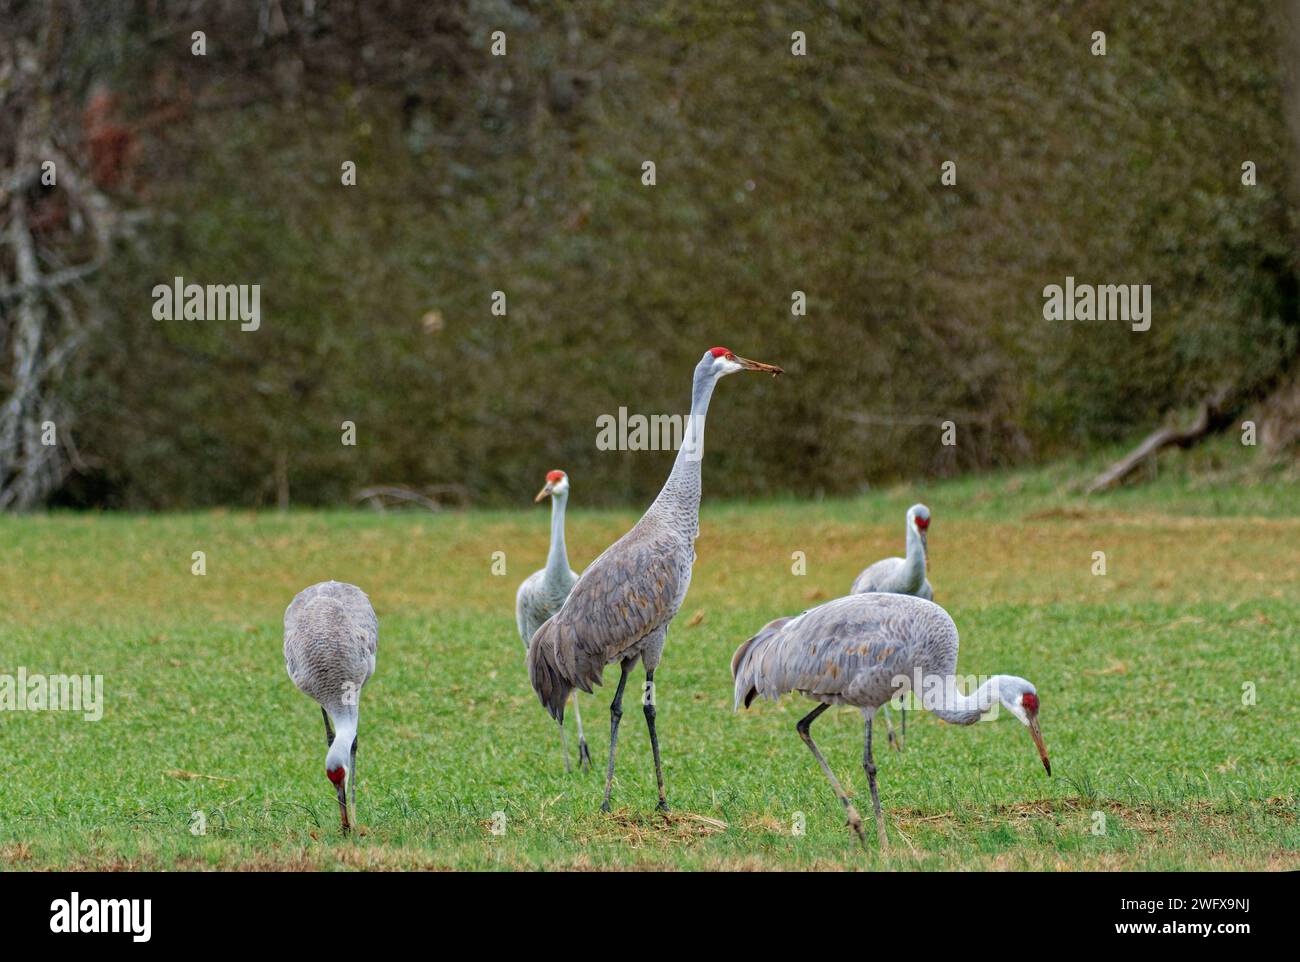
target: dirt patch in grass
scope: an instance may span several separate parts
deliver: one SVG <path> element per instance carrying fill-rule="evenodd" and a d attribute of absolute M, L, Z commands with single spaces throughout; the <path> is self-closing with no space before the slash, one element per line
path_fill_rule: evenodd
<path fill-rule="evenodd" d="M 1025 515 L 1024 520 L 1028 521 L 1049 520 L 1073 520 L 1094 519 L 1101 516 L 1077 507 L 1058 507 L 1038 511 Z"/>
<path fill-rule="evenodd" d="M 639 813 L 621 809 L 608 815 L 607 826 L 592 833 L 592 837 L 604 840 L 619 840 L 634 849 L 650 844 L 673 845 L 689 844 L 727 831 L 727 823 L 712 817 L 692 813 L 672 812 Z"/>
<path fill-rule="evenodd" d="M 1242 809 L 1228 809 L 1224 802 L 1205 799 L 1189 802 L 1177 807 L 1152 804 L 1133 805 L 1114 800 L 1089 802 L 1079 799 L 1052 799 L 993 806 L 987 811 L 978 813 L 924 812 L 913 809 L 900 809 L 885 813 L 895 830 L 907 834 L 912 828 L 968 825 L 972 823 L 991 825 L 1003 821 L 1026 823 L 1034 820 L 1049 819 L 1058 824 L 1091 818 L 1097 811 L 1116 817 L 1125 830 L 1136 832 L 1145 837 L 1157 837 L 1168 833 L 1172 825 L 1191 823 L 1236 835 L 1246 828 L 1241 821 Z M 1280 796 L 1251 802 L 1247 809 L 1283 822 L 1295 822 L 1296 816 L 1295 801 Z"/>
<path fill-rule="evenodd" d="M 15 864 L 32 861 L 33 853 L 31 847 L 25 843 L 10 843 L 0 847 L 0 864 Z"/>

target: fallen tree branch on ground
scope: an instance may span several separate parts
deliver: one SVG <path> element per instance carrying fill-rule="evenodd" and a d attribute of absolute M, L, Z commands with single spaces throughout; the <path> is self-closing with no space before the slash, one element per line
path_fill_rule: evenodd
<path fill-rule="evenodd" d="M 362 488 L 353 495 L 353 501 L 366 502 L 377 511 L 384 511 L 391 507 L 398 507 L 416 505 L 433 512 L 443 511 L 449 503 L 464 509 L 471 501 L 469 491 L 460 485 L 446 484 L 442 485 L 430 485 L 418 490 L 398 485 L 379 485 Z"/>
<path fill-rule="evenodd" d="M 1153 432 L 1127 454 L 1098 475 L 1086 488 L 1086 494 L 1093 494 L 1116 487 L 1142 464 L 1162 450 L 1172 446 L 1187 448 L 1208 435 L 1221 429 L 1229 423 L 1238 408 L 1237 404 L 1228 405 L 1228 391 L 1222 390 L 1202 402 L 1192 423 L 1185 428 L 1163 427 Z"/>

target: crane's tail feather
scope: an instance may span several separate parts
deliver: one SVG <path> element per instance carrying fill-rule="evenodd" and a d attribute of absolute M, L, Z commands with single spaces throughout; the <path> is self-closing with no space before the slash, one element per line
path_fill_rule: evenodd
<path fill-rule="evenodd" d="M 556 656 L 555 635 L 550 619 L 537 630 L 528 648 L 527 661 L 530 681 L 542 704 L 556 721 L 562 723 L 566 704 L 574 686 L 564 672 Z M 584 690 L 590 692 L 590 686 L 584 686 Z"/>
<path fill-rule="evenodd" d="M 755 658 L 768 640 L 776 636 L 780 630 L 792 618 L 784 617 L 768 623 L 754 636 L 744 642 L 733 655 L 731 663 L 731 670 L 735 684 L 735 698 L 733 710 L 738 710 L 742 706 L 748 708 L 759 692 L 758 665 Z"/>
<path fill-rule="evenodd" d="M 757 636 L 743 642 L 733 655 L 731 666 L 732 675 L 735 682 L 735 702 L 732 710 L 738 710 L 743 702 L 743 707 L 748 708 L 758 690 L 753 686 L 747 660 L 750 651 Z"/>

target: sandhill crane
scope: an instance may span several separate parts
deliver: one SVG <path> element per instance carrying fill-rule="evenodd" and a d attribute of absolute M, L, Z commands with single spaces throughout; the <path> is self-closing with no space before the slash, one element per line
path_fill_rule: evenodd
<path fill-rule="evenodd" d="M 287 671 L 297 688 L 320 703 L 327 739 L 326 774 L 336 790 L 343 833 L 348 832 L 355 819 L 356 757 L 360 690 L 376 669 L 378 620 L 366 594 L 354 585 L 329 581 L 313 585 L 300 592 L 285 611 L 283 649 Z"/>
<path fill-rule="evenodd" d="M 933 601 L 932 588 L 926 577 L 927 534 L 930 521 L 930 511 L 925 505 L 917 503 L 908 509 L 906 517 L 906 556 L 885 558 L 872 564 L 861 572 L 853 583 L 850 594 L 877 592 L 912 595 Z"/>
<path fill-rule="evenodd" d="M 797 732 L 812 752 L 846 810 L 849 823 L 865 847 L 862 820 L 811 737 L 810 724 L 833 703 L 858 706 L 865 720 L 864 767 L 869 783 L 880 847 L 887 845 L 877 786 L 871 736 L 873 714 L 900 688 L 917 690 L 923 706 L 945 721 L 960 725 L 972 724 L 999 702 L 1028 727 L 1049 777 L 1052 772 L 1038 724 L 1039 699 L 1033 685 L 1022 677 L 993 675 L 971 695 L 961 695 L 954 676 L 960 639 L 948 612 L 932 602 L 912 596 L 889 594 L 859 594 L 836 599 L 795 616 L 774 620 L 738 648 L 732 659 L 736 710 L 760 695 L 773 701 L 786 692 L 794 691 L 821 703 L 797 723 Z"/>
<path fill-rule="evenodd" d="M 550 496 L 552 502 L 550 547 L 546 567 L 530 575 L 519 587 L 516 599 L 517 625 L 526 653 L 531 639 L 538 628 L 560 609 L 578 577 L 569 567 L 565 542 L 565 514 L 570 486 L 569 480 L 564 471 L 554 470 L 547 474 L 545 485 L 535 498 L 535 504 Z M 590 754 L 584 735 L 577 694 L 573 694 L 573 702 L 578 738 L 579 766 L 591 766 Z M 561 743 L 566 773 L 571 770 L 565 729 L 560 721 Z"/>
<path fill-rule="evenodd" d="M 927 536 L 931 513 L 926 505 L 917 503 L 908 509 L 906 517 L 906 556 L 886 558 L 874 563 L 860 573 L 851 587 L 850 594 L 880 592 L 913 595 L 933 601 L 932 588 L 926 576 L 927 548 Z M 906 734 L 906 708 L 900 705 L 901 734 L 896 738 L 888 705 L 883 707 L 889 743 L 900 751 Z"/>
<path fill-rule="evenodd" d="M 666 632 L 688 592 L 697 536 L 705 417 L 714 388 L 723 376 L 744 370 L 781 375 L 781 367 L 740 358 L 726 348 L 716 347 L 706 351 L 694 370 L 691 409 L 672 471 L 655 501 L 635 526 L 597 558 L 578 579 L 562 609 L 539 628 L 529 648 L 528 661 L 531 684 L 552 716 L 562 721 L 567 694 L 576 687 L 590 693 L 608 663 L 620 662 L 621 673 L 611 706 L 610 746 L 602 811 L 609 811 L 622 697 L 629 672 L 640 658 L 647 676 L 642 701 L 653 755 L 658 791 L 658 810 L 667 810 L 658 740 L 653 678 L 663 650 Z"/>

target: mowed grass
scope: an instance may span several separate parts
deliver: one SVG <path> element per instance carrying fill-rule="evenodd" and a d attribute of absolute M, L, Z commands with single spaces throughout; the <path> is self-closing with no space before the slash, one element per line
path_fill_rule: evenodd
<path fill-rule="evenodd" d="M 1084 500 L 1062 491 L 1050 470 L 818 503 L 705 503 L 694 580 L 656 678 L 670 816 L 659 815 L 636 673 L 625 706 L 612 815 L 599 813 L 614 669 L 581 707 L 598 771 L 563 773 L 556 730 L 529 688 L 512 610 L 517 583 L 545 560 L 547 510 L 425 514 L 215 512 L 159 517 L 66 514 L 0 520 L 0 671 L 103 674 L 106 711 L 96 724 L 71 713 L 0 713 L 0 869 L 661 868 L 696 869 L 1272 869 L 1300 867 L 1297 780 L 1300 512 L 1292 484 L 1211 486 L 1174 479 L 1105 499 Z M 1054 777 L 1046 778 L 1026 730 L 1009 717 L 960 729 L 914 711 L 903 754 L 875 742 L 891 848 L 862 850 L 846 828 L 841 808 L 793 727 L 812 704 L 794 695 L 733 715 L 729 657 L 765 621 L 844 593 L 861 566 L 902 549 L 902 511 L 920 496 L 932 506 L 931 581 L 961 631 L 960 673 L 1019 673 L 1037 684 Z M 298 589 L 330 577 L 367 589 L 381 620 L 378 671 L 361 697 L 359 835 L 339 837 L 319 711 L 286 677 L 281 653 L 283 609 Z M 819 743 L 869 819 L 858 712 L 831 709 L 813 728 Z M 569 516 L 570 560 L 579 570 L 632 523 L 638 512 L 587 510 L 579 478 Z M 192 552 L 206 551 L 207 575 L 191 575 Z M 495 551 L 506 552 L 507 576 L 491 574 Z M 792 575 L 792 553 L 805 553 L 807 574 Z M 1093 552 L 1105 551 L 1107 574 L 1093 575 Z M 205 813 L 206 834 L 193 835 L 194 812 Z"/>

